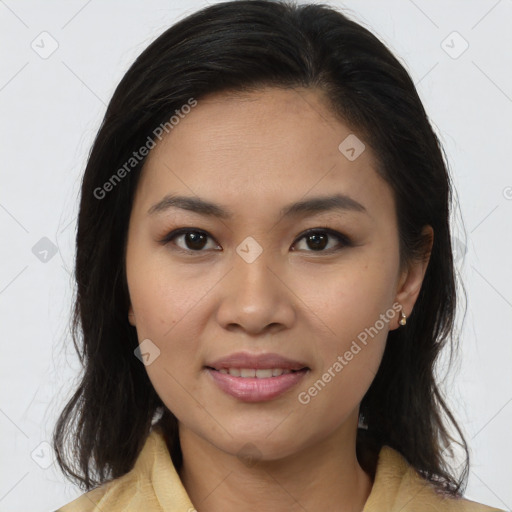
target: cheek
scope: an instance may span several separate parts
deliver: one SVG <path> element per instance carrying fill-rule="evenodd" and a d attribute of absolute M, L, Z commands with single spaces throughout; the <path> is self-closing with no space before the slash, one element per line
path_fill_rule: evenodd
<path fill-rule="evenodd" d="M 153 365 L 147 367 L 150 378 L 163 379 L 173 384 L 164 374 L 166 370 L 180 381 L 184 380 L 181 376 L 199 366 L 197 355 L 200 350 L 200 343 L 202 327 L 200 313 L 202 304 L 201 299 L 205 293 L 203 286 L 194 287 L 189 283 L 181 285 L 176 280 L 168 281 L 155 269 L 155 275 L 145 274 L 145 279 L 140 283 L 135 282 L 130 290 L 132 303 L 136 318 L 136 327 L 139 343 L 146 339 L 150 339 L 158 348 L 160 352 L 158 359 Z"/>
<path fill-rule="evenodd" d="M 380 316 L 390 308 L 394 299 L 394 284 L 397 263 L 392 255 L 385 258 L 381 257 L 376 247 L 373 251 L 366 250 L 354 252 L 354 256 L 348 257 L 339 265 L 334 266 L 327 271 L 317 272 L 313 279 L 302 279 L 296 278 L 292 288 L 312 313 L 312 321 L 316 324 L 318 331 L 325 331 L 325 344 L 330 345 L 337 350 L 342 350 L 350 340 L 354 339 L 367 328 L 373 326 Z M 386 331 L 390 320 L 386 324 Z"/>
<path fill-rule="evenodd" d="M 187 324 L 183 320 L 189 315 L 194 314 L 194 310 L 202 301 L 214 282 L 214 276 L 198 272 L 193 264 L 178 265 L 172 264 L 165 248 L 152 249 L 134 248 L 127 258 L 127 275 L 130 298 L 135 315 L 139 337 L 143 336 L 158 339 L 165 343 L 171 343 L 173 338 L 173 332 Z"/>
<path fill-rule="evenodd" d="M 389 321 L 381 320 L 380 313 L 391 310 L 382 309 L 375 315 L 368 314 L 367 310 L 357 309 L 358 316 L 350 316 L 348 305 L 345 311 L 331 317 L 331 324 L 338 336 L 322 339 L 317 345 L 317 359 L 319 363 L 310 378 L 298 391 L 296 399 L 309 419 L 305 427 L 317 432 L 319 436 L 327 435 L 342 424 L 360 403 L 374 379 L 380 365 L 385 347 L 389 328 Z"/>
<path fill-rule="evenodd" d="M 325 414 L 333 419 L 344 414 L 359 403 L 376 375 L 385 347 L 390 325 L 397 313 L 392 307 L 394 296 L 393 280 L 396 272 L 396 262 L 391 255 L 387 260 L 379 256 L 379 250 L 353 259 L 345 268 L 339 268 L 331 275 L 317 276 L 315 293 L 304 286 L 298 293 L 304 293 L 304 301 L 315 314 L 312 319 L 316 326 L 312 329 L 326 334 L 316 336 L 315 353 L 318 366 L 308 384 L 300 390 L 304 393 L 301 403 L 308 403 L 312 412 L 323 408 Z"/>
<path fill-rule="evenodd" d="M 187 373 L 200 364 L 198 359 L 200 332 L 202 328 L 198 314 L 201 308 L 201 302 L 208 290 L 208 282 L 190 276 L 169 264 L 169 260 L 164 251 L 152 251 L 133 246 L 127 254 L 127 277 L 131 303 L 135 316 L 137 335 L 140 344 L 148 338 L 156 347 L 149 345 L 158 356 L 145 368 L 157 393 L 167 402 L 166 397 L 172 397 L 173 403 L 187 397 L 181 397 L 180 384 L 190 390 L 192 383 L 187 380 Z"/>
<path fill-rule="evenodd" d="M 199 355 L 202 325 L 200 313 L 202 305 L 201 299 L 206 294 L 205 285 L 182 278 L 176 279 L 174 271 L 171 279 L 165 266 L 154 265 L 150 266 L 133 279 L 130 289 L 132 304 L 136 317 L 136 326 L 139 343 L 148 338 L 158 347 L 159 354 L 150 365 L 145 366 L 148 376 L 156 392 L 168 408 L 179 418 L 196 417 L 198 422 L 208 422 L 207 418 L 203 417 L 204 411 L 199 401 L 193 399 L 201 391 L 197 388 L 196 371 L 200 366 Z"/>

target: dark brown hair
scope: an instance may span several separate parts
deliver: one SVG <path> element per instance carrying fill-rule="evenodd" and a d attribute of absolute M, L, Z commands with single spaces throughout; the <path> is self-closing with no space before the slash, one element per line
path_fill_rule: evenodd
<path fill-rule="evenodd" d="M 456 495 L 464 488 L 469 463 L 467 445 L 444 400 L 434 373 L 439 352 L 448 341 L 453 347 L 456 288 L 450 234 L 451 183 L 442 150 L 408 73 L 393 54 L 369 31 L 328 5 L 297 5 L 283 1 L 245 0 L 213 4 L 183 19 L 164 32 L 136 59 L 115 90 L 92 148 L 83 177 L 76 241 L 76 297 L 72 328 L 73 340 L 84 369 L 80 384 L 58 419 L 53 440 L 58 462 L 67 476 L 87 490 L 130 471 L 156 418 L 160 413 L 175 466 L 181 465 L 176 419 L 157 395 L 141 362 L 133 354 L 138 344 L 136 331 L 127 320 L 129 298 L 126 280 L 125 255 L 128 222 L 139 175 L 145 159 L 141 159 L 103 199 L 96 193 L 173 113 L 192 98 L 198 100 L 216 92 L 250 91 L 265 87 L 312 88 L 321 92 L 334 114 L 349 125 L 371 147 L 379 163 L 378 171 L 393 189 L 396 204 L 402 264 L 425 256 L 426 241 L 420 232 L 426 224 L 434 228 L 434 241 L 424 281 L 413 313 L 405 327 L 390 332 L 380 369 L 361 404 L 360 414 L 369 428 L 358 432 L 358 453 L 377 453 L 384 444 L 398 450 L 412 466 L 440 489 Z M 452 441 L 446 422 L 451 422 L 459 434 L 466 461 L 459 476 L 452 472 L 442 452 Z"/>

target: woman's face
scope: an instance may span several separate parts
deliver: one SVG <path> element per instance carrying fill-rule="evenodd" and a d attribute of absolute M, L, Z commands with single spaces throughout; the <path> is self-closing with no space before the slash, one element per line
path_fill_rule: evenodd
<path fill-rule="evenodd" d="M 419 267 L 400 273 L 397 222 L 391 187 L 375 172 L 376 163 L 369 147 L 333 116 L 315 91 L 267 89 L 242 96 L 215 95 L 200 101 L 149 154 L 136 193 L 130 220 L 127 250 L 127 278 L 131 302 L 129 320 L 136 328 L 148 375 L 158 395 L 178 419 L 183 428 L 227 453 L 236 454 L 250 445 L 263 459 L 275 459 L 296 453 L 328 438 L 355 436 L 359 404 L 378 370 L 389 330 L 398 327 L 397 300 L 410 315 L 426 268 Z"/>

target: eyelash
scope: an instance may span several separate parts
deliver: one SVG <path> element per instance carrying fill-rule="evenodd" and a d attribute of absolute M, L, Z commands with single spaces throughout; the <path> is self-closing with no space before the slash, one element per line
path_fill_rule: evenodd
<path fill-rule="evenodd" d="M 331 237 L 336 238 L 342 245 L 341 247 L 318 251 L 310 250 L 305 252 L 318 253 L 324 253 L 328 254 L 339 251 L 345 247 L 353 246 L 351 239 L 347 236 L 334 230 L 327 228 L 315 228 L 303 232 L 296 240 L 293 245 L 294 245 L 305 237 L 316 234 L 326 234 Z M 181 228 L 171 231 L 158 241 L 163 245 L 168 245 L 171 241 L 180 236 L 190 233 L 194 233 L 206 236 L 212 238 L 208 233 L 202 230 L 190 228 Z M 176 246 L 175 250 L 188 254 L 206 252 L 203 250 L 198 250 L 186 249 Z"/>

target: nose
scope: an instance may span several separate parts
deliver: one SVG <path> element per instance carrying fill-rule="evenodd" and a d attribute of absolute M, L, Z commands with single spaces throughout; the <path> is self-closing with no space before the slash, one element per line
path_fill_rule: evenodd
<path fill-rule="evenodd" d="M 217 321 L 225 330 L 244 332 L 251 335 L 260 335 L 270 333 L 276 333 L 282 330 L 291 328 L 296 316 L 293 293 L 287 284 L 283 271 L 269 260 L 264 252 L 254 261 L 249 263 L 237 255 L 234 259 L 234 265 L 230 272 L 223 279 L 220 303 L 217 312 Z"/>

